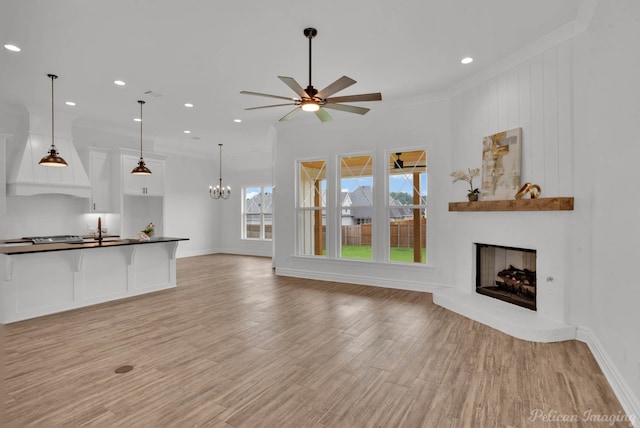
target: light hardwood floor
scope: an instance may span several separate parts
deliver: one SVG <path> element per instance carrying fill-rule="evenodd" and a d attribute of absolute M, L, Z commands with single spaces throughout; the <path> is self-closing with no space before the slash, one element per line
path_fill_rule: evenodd
<path fill-rule="evenodd" d="M 226 254 L 178 259 L 178 288 L 5 326 L 5 377 L 7 422 L 13 426 L 71 427 L 80 425 L 148 427 L 182 426 L 249 427 L 438 427 L 610 426 L 605 423 L 592 425 L 582 420 L 582 414 L 621 415 L 623 411 L 586 345 L 578 341 L 544 344 L 520 341 L 432 304 L 432 294 L 274 276 L 270 259 Z M 548 415 L 578 415 L 579 422 L 568 424 L 528 419 L 536 408 Z M 128 363 L 135 367 L 129 374 L 114 374 L 114 369 Z"/>

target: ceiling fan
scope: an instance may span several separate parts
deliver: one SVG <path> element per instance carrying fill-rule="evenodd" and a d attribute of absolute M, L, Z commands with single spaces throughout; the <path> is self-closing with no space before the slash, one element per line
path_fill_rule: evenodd
<path fill-rule="evenodd" d="M 299 98 L 281 96 L 247 91 L 240 91 L 241 94 L 260 96 L 287 100 L 289 103 L 246 108 L 251 110 L 292 105 L 297 107 L 278 120 L 282 121 L 287 120 L 300 110 L 314 112 L 321 122 L 331 121 L 332 117 L 325 109 L 331 109 L 364 115 L 371 109 L 362 107 L 342 104 L 344 102 L 380 101 L 382 98 L 381 93 L 373 93 L 332 97 L 332 95 L 356 83 L 356 81 L 344 75 L 320 91 L 313 87 L 311 76 L 311 50 L 312 40 L 317 34 L 317 30 L 313 28 L 305 28 L 304 35 L 309 39 L 309 84 L 305 90 L 292 77 L 277 76 L 297 94 Z"/>
<path fill-rule="evenodd" d="M 404 167 L 404 161 L 400 157 L 402 154 L 402 152 L 395 152 L 396 158 L 397 159 L 393 160 L 393 169 L 403 169 Z M 426 168 L 426 165 L 407 165 L 408 168 Z"/>

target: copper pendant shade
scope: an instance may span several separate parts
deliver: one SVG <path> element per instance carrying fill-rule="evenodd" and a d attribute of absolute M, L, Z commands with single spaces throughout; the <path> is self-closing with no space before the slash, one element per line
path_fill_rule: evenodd
<path fill-rule="evenodd" d="M 48 155 L 44 156 L 39 162 L 39 165 L 53 167 L 64 167 L 68 166 L 67 162 L 61 157 L 59 155 L 54 143 L 54 80 L 59 77 L 53 74 L 46 75 L 51 79 L 51 115 L 52 119 L 51 126 L 51 146 Z"/>
<path fill-rule="evenodd" d="M 140 158 L 138 164 L 131 172 L 131 174 L 138 175 L 151 175 L 152 173 L 150 169 L 146 167 L 143 157 L 142 150 L 142 107 L 145 101 L 139 100 L 138 102 L 140 105 Z"/>

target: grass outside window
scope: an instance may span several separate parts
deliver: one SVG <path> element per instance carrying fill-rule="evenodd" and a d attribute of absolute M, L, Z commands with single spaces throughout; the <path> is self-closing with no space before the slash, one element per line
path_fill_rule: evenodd
<path fill-rule="evenodd" d="M 372 250 L 371 246 L 342 246 L 342 258 L 351 259 L 363 259 L 372 260 Z M 402 262 L 413 263 L 413 248 L 400 248 L 392 247 L 390 250 L 390 260 L 394 262 Z M 426 260 L 426 249 L 422 248 L 422 260 Z"/>

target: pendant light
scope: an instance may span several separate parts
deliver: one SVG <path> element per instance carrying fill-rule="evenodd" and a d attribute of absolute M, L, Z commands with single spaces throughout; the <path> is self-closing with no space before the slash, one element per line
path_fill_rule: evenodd
<path fill-rule="evenodd" d="M 151 175 L 152 173 L 150 169 L 146 167 L 143 157 L 142 150 L 142 107 L 145 101 L 139 100 L 138 102 L 140 105 L 140 158 L 138 164 L 131 172 L 131 174 L 138 175 Z"/>
<path fill-rule="evenodd" d="M 219 144 L 220 157 L 219 176 L 219 184 L 215 188 L 211 186 L 209 188 L 210 197 L 213 199 L 221 199 L 219 198 L 225 199 L 229 198 L 231 191 L 230 187 L 228 185 L 225 189 L 222 185 L 222 148 L 223 144 Z"/>
<path fill-rule="evenodd" d="M 53 74 L 46 75 L 51 79 L 51 115 L 52 119 L 51 126 L 51 146 L 49 152 L 49 154 L 45 156 L 39 161 L 39 165 L 53 167 L 64 167 L 68 166 L 67 162 L 61 157 L 59 155 L 54 143 L 54 80 L 59 77 Z"/>

